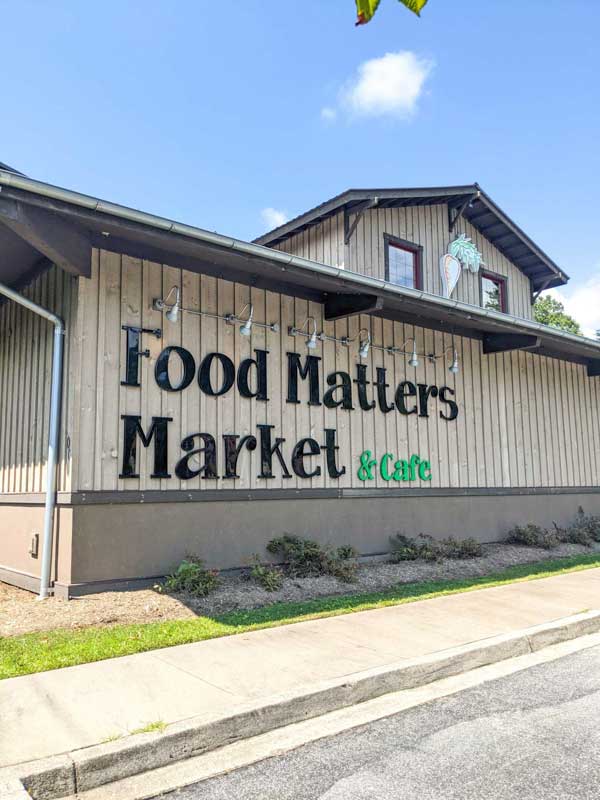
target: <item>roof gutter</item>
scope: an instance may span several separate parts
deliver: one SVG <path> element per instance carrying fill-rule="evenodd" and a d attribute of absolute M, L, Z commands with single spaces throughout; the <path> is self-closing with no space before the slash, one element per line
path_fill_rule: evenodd
<path fill-rule="evenodd" d="M 253 258 L 266 259 L 279 264 L 282 271 L 288 266 L 313 274 L 317 273 L 343 281 L 356 291 L 361 286 L 365 291 L 390 292 L 398 296 L 424 300 L 469 316 L 492 320 L 509 328 L 514 327 L 540 334 L 547 338 L 579 344 L 593 351 L 590 357 L 597 358 L 600 351 L 600 342 L 592 339 L 552 328 L 543 324 L 405 287 L 400 287 L 383 280 L 351 272 L 342 268 L 326 265 L 261 245 L 247 242 L 174 221 L 41 182 L 0 169 L 0 187 L 4 185 L 85 208 L 92 211 L 117 217 L 172 233 L 201 241 L 207 244 L 237 251 Z"/>
<path fill-rule="evenodd" d="M 56 475 L 59 440 L 62 382 L 62 371 L 65 329 L 64 321 L 51 311 L 24 297 L 10 288 L 0 283 L 0 294 L 22 306 L 53 324 L 54 333 L 49 420 L 49 433 L 46 478 L 46 494 L 42 548 L 42 561 L 41 565 L 39 599 L 45 599 L 50 591 L 53 536 L 56 496 Z"/>

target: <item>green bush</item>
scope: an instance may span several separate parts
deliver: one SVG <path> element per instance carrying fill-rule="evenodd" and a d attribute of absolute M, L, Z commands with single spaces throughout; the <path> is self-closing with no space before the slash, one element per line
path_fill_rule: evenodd
<path fill-rule="evenodd" d="M 180 563 L 174 573 L 167 576 L 163 587 L 169 592 L 182 592 L 199 597 L 206 596 L 216 589 L 219 584 L 218 570 L 206 570 L 202 560 L 194 556 L 188 556 Z"/>
<path fill-rule="evenodd" d="M 268 592 L 272 592 L 277 591 L 281 588 L 283 580 L 283 573 L 281 569 L 272 565 L 261 563 L 258 555 L 253 555 L 253 563 L 249 571 L 249 577 L 254 580 Z"/>
<path fill-rule="evenodd" d="M 582 507 L 580 506 L 576 515 L 575 519 L 568 529 L 571 536 L 587 537 L 589 543 L 594 542 L 600 542 L 600 516 L 594 515 L 586 515 Z"/>
<path fill-rule="evenodd" d="M 420 556 L 420 549 L 416 539 L 399 533 L 389 539 L 391 548 L 390 556 L 390 560 L 395 563 L 417 560 Z"/>
<path fill-rule="evenodd" d="M 440 540 L 435 540 L 432 536 L 421 533 L 415 539 L 399 533 L 390 538 L 391 549 L 390 560 L 394 563 L 410 560 L 440 561 L 444 558 L 465 559 L 478 557 L 482 555 L 482 545 L 473 538 L 461 540 L 451 536 Z"/>
<path fill-rule="evenodd" d="M 354 548 L 348 545 L 341 546 L 336 549 L 321 546 L 317 541 L 286 534 L 281 537 L 274 538 L 267 545 L 267 551 L 282 558 L 284 572 L 291 577 L 300 578 L 332 575 L 344 582 L 353 582 L 356 577 L 357 565 L 354 560 L 358 554 Z"/>
<path fill-rule="evenodd" d="M 439 543 L 443 550 L 444 557 L 455 559 L 463 559 L 476 558 L 482 556 L 483 550 L 481 543 L 471 537 L 464 539 L 456 539 L 450 536 L 440 541 Z"/>
<path fill-rule="evenodd" d="M 507 543 L 527 546 L 538 547 L 545 549 L 551 549 L 555 547 L 559 544 L 560 539 L 558 533 L 546 530 L 535 524 L 530 523 L 524 526 L 514 526 L 508 533 L 505 540 Z"/>
<path fill-rule="evenodd" d="M 556 523 L 553 522 L 554 532 L 559 542 L 570 543 L 591 547 L 592 540 L 585 528 L 577 524 L 577 521 L 564 528 L 559 527 Z"/>

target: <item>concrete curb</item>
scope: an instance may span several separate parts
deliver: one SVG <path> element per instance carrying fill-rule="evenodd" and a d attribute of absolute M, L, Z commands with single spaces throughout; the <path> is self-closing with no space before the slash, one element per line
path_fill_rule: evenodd
<path fill-rule="evenodd" d="M 204 715 L 169 725 L 165 732 L 133 735 L 121 740 L 97 745 L 58 756 L 21 764 L 0 771 L 0 788 L 7 787 L 1 796 L 10 800 L 25 800 L 24 786 L 34 800 L 52 800 L 81 792 L 204 753 L 238 741 L 389 693 L 420 686 L 507 659 L 535 652 L 551 645 L 600 631 L 600 611 L 590 611 L 555 621 L 413 659 L 409 659 L 353 674 L 349 677 L 314 684 L 309 691 L 296 691 L 273 696 L 267 700 L 238 706 L 236 714 L 228 717 Z"/>

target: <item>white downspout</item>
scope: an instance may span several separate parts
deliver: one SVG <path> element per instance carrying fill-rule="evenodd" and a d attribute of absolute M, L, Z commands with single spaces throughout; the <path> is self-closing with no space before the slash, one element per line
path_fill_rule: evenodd
<path fill-rule="evenodd" d="M 44 318 L 54 325 L 53 351 L 50 410 L 46 494 L 39 599 L 44 599 L 49 595 L 51 570 L 54 517 L 56 502 L 56 472 L 59 441 L 62 383 L 62 370 L 65 328 L 63 320 L 52 312 L 28 299 L 6 286 L 0 283 L 0 294 Z"/>

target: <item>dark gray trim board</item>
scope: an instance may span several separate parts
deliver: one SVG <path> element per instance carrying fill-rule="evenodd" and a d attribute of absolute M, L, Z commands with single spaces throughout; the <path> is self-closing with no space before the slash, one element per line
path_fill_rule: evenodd
<path fill-rule="evenodd" d="M 303 500 L 359 498 L 451 497 L 506 496 L 590 494 L 600 494 L 600 487 L 591 486 L 581 487 L 516 487 L 494 488 L 471 487 L 463 488 L 400 488 L 391 486 L 387 488 L 369 488 L 261 489 L 248 490 L 238 489 L 192 490 L 102 491 L 58 493 L 57 505 L 65 507 L 128 504 L 214 502 L 285 500 Z M 44 505 L 46 495 L 22 493 L 18 494 L 0 494 L 0 506 Z"/>
<path fill-rule="evenodd" d="M 4 566 L 0 565 L 0 581 L 35 593 L 39 593 L 40 582 L 40 578 L 30 574 Z"/>

